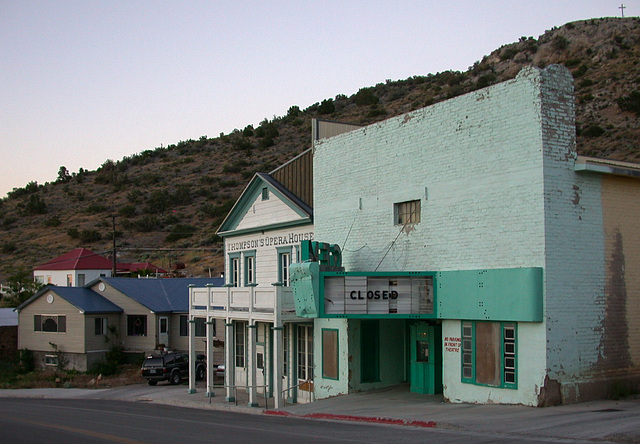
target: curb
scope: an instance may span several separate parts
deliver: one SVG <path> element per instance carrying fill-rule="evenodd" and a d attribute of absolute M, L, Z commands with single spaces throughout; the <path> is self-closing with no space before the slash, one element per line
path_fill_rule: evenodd
<path fill-rule="evenodd" d="M 314 413 L 301 415 L 297 415 L 289 412 L 276 410 L 264 410 L 263 413 L 267 415 L 313 419 L 341 421 L 360 422 L 372 423 L 376 424 L 397 425 L 427 428 L 434 428 L 438 425 L 433 421 L 428 421 L 410 420 L 376 417 L 372 417 L 349 415 L 345 415 L 325 413 Z"/>

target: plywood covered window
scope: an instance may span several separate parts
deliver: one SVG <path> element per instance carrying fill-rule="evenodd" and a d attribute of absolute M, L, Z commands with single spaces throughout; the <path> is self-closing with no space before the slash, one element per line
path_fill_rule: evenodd
<path fill-rule="evenodd" d="M 509 388 L 517 388 L 516 367 L 516 324 L 501 322 L 462 322 L 462 381 L 482 385 Z"/>
<path fill-rule="evenodd" d="M 339 349 L 338 338 L 338 329 L 322 329 L 322 374 L 323 378 L 334 379 L 339 379 L 338 371 L 339 367 L 338 354 Z"/>
<path fill-rule="evenodd" d="M 394 204 L 394 211 L 395 225 L 399 225 L 416 224 L 420 222 L 421 218 L 421 200 L 411 200 L 413 201 L 408 201 Z"/>

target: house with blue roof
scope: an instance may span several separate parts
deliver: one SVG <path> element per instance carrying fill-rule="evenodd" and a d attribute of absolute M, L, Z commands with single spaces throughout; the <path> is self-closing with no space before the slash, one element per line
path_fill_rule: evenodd
<path fill-rule="evenodd" d="M 17 308 L 19 320 L 18 327 L 18 348 L 32 350 L 38 367 L 57 366 L 63 364 L 60 359 L 64 360 L 64 367 L 86 372 L 95 363 L 104 360 L 107 352 L 114 344 L 120 344 L 129 356 L 141 356 L 159 349 L 167 349 L 186 352 L 189 348 L 189 326 L 194 325 L 195 350 L 205 351 L 204 341 L 205 331 L 205 318 L 195 318 L 189 324 L 189 286 L 222 286 L 223 278 L 140 279 L 101 277 L 82 287 L 69 287 L 47 286 Z M 220 349 L 220 362 L 213 359 L 214 363 L 221 363 L 223 353 Z"/>

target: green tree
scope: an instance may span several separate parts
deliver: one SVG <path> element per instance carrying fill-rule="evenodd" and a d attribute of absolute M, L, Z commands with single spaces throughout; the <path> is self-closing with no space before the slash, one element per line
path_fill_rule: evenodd
<path fill-rule="evenodd" d="M 3 305 L 7 307 L 17 307 L 38 292 L 43 286 L 43 285 L 33 280 L 31 272 L 25 269 L 19 270 L 13 275 L 7 278 L 7 281 L 9 285 L 9 290 L 2 301 Z"/>
<path fill-rule="evenodd" d="M 71 176 L 69 172 L 65 166 L 60 166 L 58 173 L 58 179 L 56 179 L 60 182 L 66 182 L 70 180 Z"/>

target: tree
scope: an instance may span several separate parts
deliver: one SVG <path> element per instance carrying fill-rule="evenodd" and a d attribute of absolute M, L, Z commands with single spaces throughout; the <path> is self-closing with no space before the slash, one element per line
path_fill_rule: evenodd
<path fill-rule="evenodd" d="M 5 295 L 5 297 L 2 302 L 5 307 L 17 307 L 38 292 L 43 286 L 43 285 L 33 280 L 31 272 L 25 269 L 17 270 L 17 273 L 7 278 L 9 286 L 9 290 Z"/>
<path fill-rule="evenodd" d="M 60 166 L 58 173 L 58 181 L 61 182 L 66 182 L 70 180 L 71 176 L 69 172 L 65 166 Z"/>

